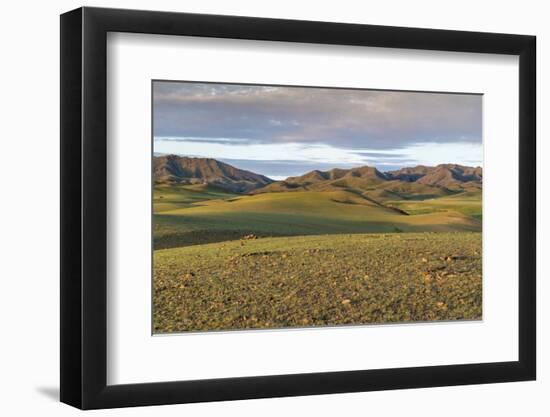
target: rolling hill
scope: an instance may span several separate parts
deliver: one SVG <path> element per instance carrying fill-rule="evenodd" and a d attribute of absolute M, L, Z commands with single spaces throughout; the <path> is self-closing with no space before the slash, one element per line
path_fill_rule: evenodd
<path fill-rule="evenodd" d="M 482 169 L 449 164 L 432 167 L 418 166 L 384 173 L 372 167 L 360 167 L 349 169 L 315 170 L 298 177 L 290 177 L 283 181 L 273 181 L 266 177 L 236 168 L 213 159 L 183 157 L 169 155 L 154 157 L 154 233 L 155 249 L 169 248 L 241 239 L 245 236 L 267 237 L 329 234 L 416 232 L 446 232 L 481 231 L 482 219 L 481 197 Z"/>
<path fill-rule="evenodd" d="M 338 190 L 334 191 L 302 191 L 286 193 L 264 193 L 253 195 L 226 195 L 222 197 L 194 201 L 172 202 L 170 207 L 165 206 L 166 202 L 155 198 L 155 221 L 154 230 L 155 248 L 159 249 L 241 239 L 248 235 L 263 237 L 355 233 L 432 232 L 481 231 L 481 219 L 473 215 L 481 211 L 480 200 L 468 201 L 468 206 L 461 204 L 461 200 L 449 197 L 450 201 L 446 202 L 447 197 L 426 201 L 412 201 L 407 205 L 399 206 L 397 201 L 385 205 L 350 191 Z M 468 212 L 462 210 L 463 206 L 467 208 Z"/>

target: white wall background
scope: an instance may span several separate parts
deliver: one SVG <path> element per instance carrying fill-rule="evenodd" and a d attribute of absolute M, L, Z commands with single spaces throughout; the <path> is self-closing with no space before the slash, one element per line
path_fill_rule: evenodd
<path fill-rule="evenodd" d="M 1 277 L 0 316 L 2 339 L 0 346 L 0 413 L 10 416 L 40 414 L 65 416 L 78 414 L 76 410 L 57 402 L 58 390 L 59 220 L 59 14 L 82 5 L 78 1 L 60 0 L 54 3 L 37 1 L 9 2 L 3 5 L 1 22 L 0 111 L 2 148 L 0 174 L 3 196 L 0 212 Z M 546 322 L 550 314 L 549 265 L 545 258 L 550 248 L 550 221 L 539 214 L 550 209 L 549 192 L 542 189 L 550 181 L 550 168 L 541 166 L 550 156 L 550 149 L 542 139 L 550 133 L 544 117 L 550 89 L 544 73 L 549 74 L 550 34 L 544 2 L 533 0 L 514 1 L 492 0 L 483 2 L 466 0 L 446 2 L 428 0 L 371 2 L 361 1 L 319 1 L 189 0 L 185 2 L 158 0 L 88 1 L 86 5 L 205 13 L 226 14 L 469 30 L 533 34 L 538 36 L 539 238 L 539 282 L 538 286 L 539 376 L 536 382 L 350 394 L 99 411 L 93 415 L 163 416 L 187 414 L 200 416 L 219 415 L 229 416 L 330 415 L 351 414 L 428 416 L 515 415 L 543 416 L 550 414 L 550 403 L 547 396 L 550 391 L 550 327 Z"/>

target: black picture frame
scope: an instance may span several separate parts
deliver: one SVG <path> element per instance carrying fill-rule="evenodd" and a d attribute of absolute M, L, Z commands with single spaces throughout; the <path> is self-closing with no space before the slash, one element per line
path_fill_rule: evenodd
<path fill-rule="evenodd" d="M 90 409 L 336 393 L 534 380 L 536 376 L 536 166 L 536 38 L 532 36 L 274 19 L 96 8 L 83 7 L 61 15 L 61 368 L 61 401 L 82 409 Z M 106 41 L 108 32 L 122 32 L 328 44 L 517 55 L 519 59 L 519 354 L 518 361 L 437 366 L 232 378 L 107 386 L 107 272 L 107 180 Z"/>

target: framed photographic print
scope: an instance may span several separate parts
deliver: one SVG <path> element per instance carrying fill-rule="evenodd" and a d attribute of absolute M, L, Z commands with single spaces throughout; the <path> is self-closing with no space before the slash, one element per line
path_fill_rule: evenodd
<path fill-rule="evenodd" d="M 531 36 L 114 9 L 82 8 L 61 15 L 61 241 L 61 401 L 85 409 L 533 380 L 536 376 L 535 257 L 535 38 Z"/>

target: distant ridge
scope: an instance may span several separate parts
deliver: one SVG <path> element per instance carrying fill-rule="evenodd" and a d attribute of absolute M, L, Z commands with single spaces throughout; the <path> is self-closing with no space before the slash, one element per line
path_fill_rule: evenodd
<path fill-rule="evenodd" d="M 446 188 L 459 186 L 465 183 L 482 184 L 482 167 L 471 167 L 454 164 L 441 164 L 434 167 L 419 166 L 411 168 L 404 168 L 395 171 L 391 171 L 387 173 L 391 178 L 395 179 L 404 180 L 408 182 L 416 182 L 420 184 L 435 186 L 446 187 Z"/>
<path fill-rule="evenodd" d="M 409 167 L 387 172 L 382 172 L 375 168 L 366 166 L 347 169 L 334 169 L 327 171 L 314 170 L 298 177 L 290 177 L 283 181 L 278 181 L 253 191 L 255 193 L 311 190 L 318 191 L 328 191 L 338 189 L 354 190 L 362 194 L 366 192 L 370 195 L 377 198 L 422 195 L 435 197 L 461 191 L 480 191 L 482 186 L 482 167 L 468 167 L 455 164 L 442 164 L 434 167 L 423 166 Z"/>
<path fill-rule="evenodd" d="M 471 167 L 455 164 L 441 164 L 433 167 L 420 165 L 381 173 L 376 167 L 363 166 L 347 169 L 335 168 L 327 171 L 313 170 L 300 176 L 290 177 L 282 181 L 275 181 L 265 176 L 241 169 L 211 158 L 197 158 L 172 155 L 154 156 L 154 184 L 205 184 L 215 186 L 234 193 L 253 194 L 272 192 L 307 191 L 331 191 L 344 189 L 379 200 L 401 198 L 407 199 L 422 196 L 427 199 L 459 192 L 481 192 L 483 176 L 482 167 Z"/>
<path fill-rule="evenodd" d="M 165 155 L 163 156 L 154 156 L 153 161 L 153 172 L 155 184 L 206 184 L 216 186 L 232 192 L 241 193 L 247 193 L 258 188 L 263 187 L 274 181 L 264 176 L 247 171 L 239 169 L 230 165 L 211 158 L 201 158 L 183 157 L 175 155 Z"/>

